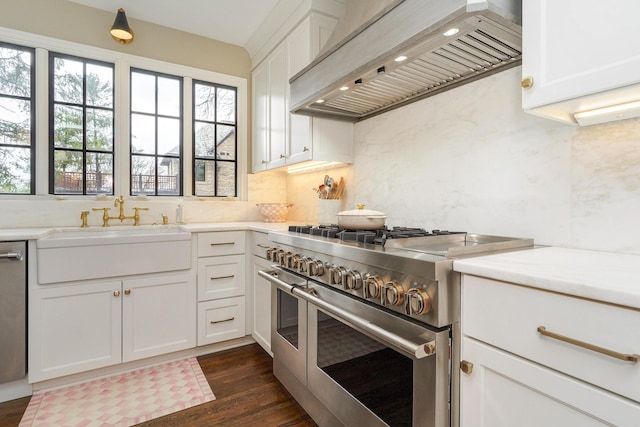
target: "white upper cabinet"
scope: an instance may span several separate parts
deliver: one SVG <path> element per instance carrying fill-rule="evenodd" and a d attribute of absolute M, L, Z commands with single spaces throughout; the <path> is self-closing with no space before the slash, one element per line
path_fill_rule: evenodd
<path fill-rule="evenodd" d="M 585 2 L 581 0 L 528 0 L 523 2 L 523 26 L 522 105 L 526 112 L 569 123 L 585 125 L 640 116 L 640 106 L 622 105 L 640 100 L 640 35 L 638 24 L 640 13 L 640 2 L 625 0 L 612 0 L 605 2 Z M 615 107 L 615 110 L 593 111 L 606 107 Z"/>
<path fill-rule="evenodd" d="M 353 123 L 313 118 L 289 113 L 289 79 L 304 68 L 315 58 L 335 27 L 337 20 L 327 16 L 310 12 L 252 72 L 253 89 L 253 132 L 252 157 L 253 173 L 308 161 L 317 161 L 350 163 L 353 158 L 352 150 L 353 142 Z"/>

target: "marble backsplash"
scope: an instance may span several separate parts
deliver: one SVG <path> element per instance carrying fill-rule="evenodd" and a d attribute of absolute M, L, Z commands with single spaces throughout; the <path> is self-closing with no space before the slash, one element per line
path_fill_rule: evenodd
<path fill-rule="evenodd" d="M 580 128 L 527 114 L 521 110 L 520 67 L 506 71 L 355 124 L 354 165 L 329 174 L 344 175 L 348 189 L 344 202 L 345 209 L 362 202 L 370 209 L 383 211 L 388 215 L 387 224 L 467 231 L 478 233 L 534 238 L 538 244 L 640 254 L 640 118 Z M 302 175 L 290 175 L 287 179 L 287 200 L 297 205 L 291 216 L 296 220 L 313 222 L 317 214 L 311 186 L 320 183 L 324 172 Z"/>

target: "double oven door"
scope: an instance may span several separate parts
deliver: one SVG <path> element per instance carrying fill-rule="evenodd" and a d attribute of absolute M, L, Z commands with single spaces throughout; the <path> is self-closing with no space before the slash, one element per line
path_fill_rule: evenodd
<path fill-rule="evenodd" d="M 431 329 L 387 312 L 378 307 L 366 304 L 327 286 L 275 267 L 272 271 L 262 273 L 272 284 L 272 348 L 275 360 L 281 366 L 286 366 L 314 397 L 346 426 L 391 426 L 450 427 L 450 328 Z"/>

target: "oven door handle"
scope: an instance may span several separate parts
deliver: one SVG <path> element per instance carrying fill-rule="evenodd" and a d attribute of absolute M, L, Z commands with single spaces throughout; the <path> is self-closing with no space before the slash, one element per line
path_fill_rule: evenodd
<path fill-rule="evenodd" d="M 288 284 L 277 277 L 278 271 L 274 270 L 266 271 L 260 270 L 258 274 L 278 288 L 312 304 L 318 308 L 328 313 L 358 330 L 372 336 L 386 344 L 396 348 L 413 358 L 420 359 L 435 354 L 436 350 L 436 344 L 435 340 L 417 343 L 413 340 L 399 335 L 393 332 L 387 330 L 369 321 L 324 301 L 315 295 L 313 288 L 306 290 L 302 287 Z"/>

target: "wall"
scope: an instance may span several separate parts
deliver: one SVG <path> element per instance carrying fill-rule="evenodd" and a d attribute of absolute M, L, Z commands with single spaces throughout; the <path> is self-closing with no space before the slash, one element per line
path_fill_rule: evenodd
<path fill-rule="evenodd" d="M 512 69 L 356 124 L 354 165 L 341 173 L 349 176 L 344 206 L 351 209 L 359 202 L 371 209 L 384 211 L 388 216 L 387 224 L 534 238 L 539 244 L 640 254 L 640 118 L 580 128 L 525 114 L 521 109 L 520 86 L 521 67 Z M 312 222 L 316 216 L 313 199 L 309 200 L 309 183 L 321 184 L 323 173 L 288 176 L 288 201 L 300 206 L 294 211 L 295 219 Z M 299 209 L 306 204 L 309 209 Z"/>
<path fill-rule="evenodd" d="M 250 57 L 244 48 L 138 20 L 128 17 L 128 22 L 135 32 L 135 39 L 131 44 L 123 45 L 114 41 L 108 32 L 115 18 L 118 6 L 115 2 L 112 13 L 63 0 L 2 0 L 0 18 L 0 26 L 13 29 L 83 44 L 145 57 L 250 79 Z"/>

